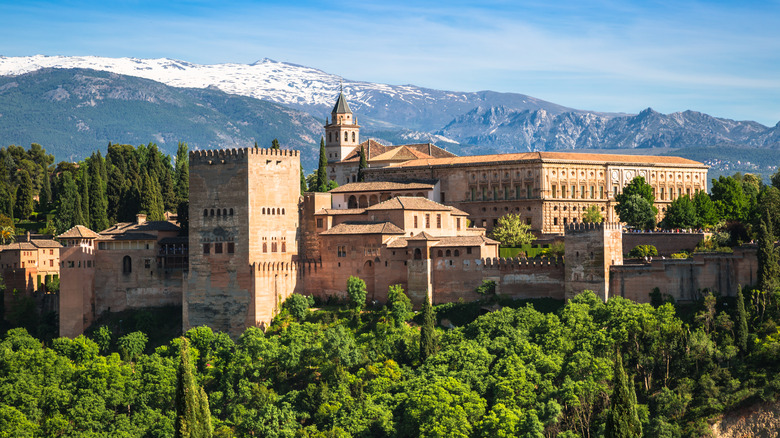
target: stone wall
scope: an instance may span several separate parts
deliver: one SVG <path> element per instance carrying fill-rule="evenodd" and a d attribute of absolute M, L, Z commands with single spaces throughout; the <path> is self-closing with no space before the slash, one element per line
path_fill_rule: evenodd
<path fill-rule="evenodd" d="M 639 245 L 651 245 L 655 246 L 661 256 L 667 257 L 673 253 L 678 253 L 684 250 L 691 252 L 696 246 L 700 242 L 710 234 L 706 233 L 656 233 L 623 233 L 623 253 L 627 254 L 635 247 Z"/>
<path fill-rule="evenodd" d="M 584 290 L 590 290 L 603 299 L 609 296 L 609 269 L 611 265 L 621 265 L 623 261 L 622 252 L 622 226 L 616 223 L 588 224 L 581 223 L 569 225 L 566 229 L 565 240 L 565 258 L 566 262 L 565 277 L 565 298 L 571 298 Z"/>
<path fill-rule="evenodd" d="M 95 319 L 95 250 L 92 240 L 84 240 L 82 245 L 62 247 L 60 255 L 61 263 L 60 276 L 59 321 L 59 336 L 74 338 L 83 333 Z"/>
<path fill-rule="evenodd" d="M 755 247 L 744 246 L 736 249 L 733 254 L 713 253 L 695 254 L 690 259 L 666 259 L 654 258 L 651 263 L 633 265 L 613 266 L 610 270 L 610 296 L 620 296 L 639 302 L 650 302 L 649 295 L 656 286 L 661 293 L 669 295 L 677 301 L 686 301 L 700 299 L 705 288 L 724 296 L 736 296 L 739 287 L 751 285 L 757 281 L 757 260 Z"/>

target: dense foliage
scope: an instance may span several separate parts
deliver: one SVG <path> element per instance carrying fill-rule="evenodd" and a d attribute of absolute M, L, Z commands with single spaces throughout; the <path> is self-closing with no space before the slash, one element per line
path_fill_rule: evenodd
<path fill-rule="evenodd" d="M 708 430 L 707 420 L 732 407 L 758 400 L 774 399 L 780 389 L 780 335 L 772 322 L 780 315 L 775 301 L 760 315 L 749 299 L 741 305 L 709 295 L 702 302 L 678 315 L 671 303 L 655 307 L 614 298 L 605 303 L 587 291 L 552 313 L 542 313 L 531 306 L 498 310 L 480 317 L 464 326 L 446 331 L 434 328 L 432 349 L 422 353 L 420 327 L 405 322 L 405 309 L 384 308 L 365 311 L 361 323 L 350 317 L 351 310 L 314 310 L 300 319 L 283 310 L 266 332 L 250 327 L 236 341 L 202 326 L 185 333 L 192 370 L 191 385 L 206 389 L 215 437 L 363 436 L 582 437 L 605 436 L 609 422 L 644 431 L 644 436 L 701 437 Z M 118 341 L 107 331 L 95 330 L 93 338 L 56 339 L 45 347 L 23 329 L 12 329 L 0 341 L 0 417 L 9 436 L 88 436 L 161 437 L 175 434 L 177 379 L 189 379 L 181 374 L 182 339 L 132 357 L 118 355 Z M 193 409 L 200 405 L 193 389 Z M 425 319 L 434 320 L 436 308 Z"/>
<path fill-rule="evenodd" d="M 520 214 L 515 214 L 509 213 L 499 218 L 496 225 L 493 229 L 492 233 L 492 237 L 500 242 L 503 246 L 514 247 L 518 247 L 529 244 L 535 239 L 535 235 L 531 231 L 531 225 L 527 223 Z"/>

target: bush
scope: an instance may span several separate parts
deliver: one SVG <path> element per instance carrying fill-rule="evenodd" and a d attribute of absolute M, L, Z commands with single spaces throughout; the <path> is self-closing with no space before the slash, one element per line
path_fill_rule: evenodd
<path fill-rule="evenodd" d="M 683 252 L 679 253 L 674 253 L 670 255 L 670 258 L 675 259 L 686 259 L 690 256 L 688 255 L 690 254 Z"/>
<path fill-rule="evenodd" d="M 638 245 L 629 252 L 628 256 L 631 258 L 642 258 L 646 257 L 657 256 L 658 252 L 655 246 L 651 245 Z"/>
<path fill-rule="evenodd" d="M 483 280 L 482 284 L 476 288 L 475 292 L 484 295 L 491 295 L 495 294 L 496 286 L 496 282 L 492 280 Z"/>
<path fill-rule="evenodd" d="M 283 302 L 283 307 L 288 310 L 291 315 L 298 320 L 301 321 L 305 320 L 309 310 L 310 306 L 310 302 L 308 298 L 302 295 L 293 293 Z"/>

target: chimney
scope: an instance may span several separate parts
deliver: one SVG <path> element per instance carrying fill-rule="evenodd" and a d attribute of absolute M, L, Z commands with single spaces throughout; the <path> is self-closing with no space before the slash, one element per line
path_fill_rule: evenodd
<path fill-rule="evenodd" d="M 140 213 L 136 215 L 136 224 L 139 225 L 143 224 L 146 222 L 147 216 L 146 214 Z"/>
<path fill-rule="evenodd" d="M 27 231 L 26 234 L 26 242 L 31 242 L 31 235 L 30 231 Z"/>

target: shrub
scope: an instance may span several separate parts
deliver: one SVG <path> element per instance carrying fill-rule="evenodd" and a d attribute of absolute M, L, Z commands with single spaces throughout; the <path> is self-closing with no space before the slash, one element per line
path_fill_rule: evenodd
<path fill-rule="evenodd" d="M 496 282 L 492 280 L 483 280 L 482 284 L 476 288 L 475 292 L 484 295 L 490 295 L 495 294 L 496 286 Z"/>
<path fill-rule="evenodd" d="M 298 320 L 301 321 L 305 320 L 309 310 L 310 306 L 310 302 L 308 298 L 302 295 L 293 293 L 283 302 L 283 307 L 288 310 L 291 315 Z"/>
<path fill-rule="evenodd" d="M 674 253 L 670 255 L 670 258 L 675 259 L 685 259 L 689 257 L 689 254 L 684 252 L 680 252 L 682 253 Z"/>
<path fill-rule="evenodd" d="M 629 252 L 628 256 L 632 258 L 642 258 L 652 256 L 657 256 L 658 252 L 655 246 L 651 245 L 638 245 Z"/>

